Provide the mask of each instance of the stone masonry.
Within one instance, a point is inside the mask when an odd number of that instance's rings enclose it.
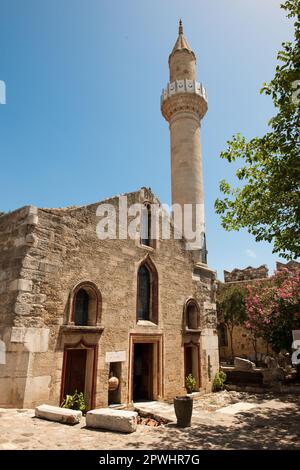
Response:
[[[201,366],[201,389],[210,391],[212,378],[218,367],[218,352],[214,293],[215,275],[213,271],[199,268],[195,272],[191,253],[185,250],[183,240],[159,240],[156,249],[142,246],[135,240],[99,240],[96,233],[97,218],[96,211],[98,204],[88,206],[60,209],[39,209],[26,207],[0,217],[0,266],[1,280],[0,300],[1,336],[6,345],[6,364],[0,365],[0,407],[34,407],[42,403],[59,405],[62,379],[63,351],[66,343],[77,343],[82,339],[88,343],[99,343],[95,402],[97,406],[107,406],[109,365],[105,361],[105,352],[126,350],[126,361],[123,366],[121,381],[122,404],[132,401],[128,394],[128,374],[129,334],[163,335],[163,371],[162,398],[167,399],[184,392],[184,368],[182,320],[185,301],[192,297],[199,303],[201,311],[201,323],[197,340],[200,344]],[[67,328],[71,294],[75,286],[82,281],[89,281],[98,286],[102,297],[101,328],[85,332],[81,330],[73,332]],[[159,280],[159,325],[139,325],[136,320],[137,269],[141,261],[149,255],[157,268]],[[128,204],[143,200],[144,189],[128,195]],[[118,210],[118,198],[112,198],[104,202],[114,204]],[[212,365],[212,373],[208,377],[208,354]]]

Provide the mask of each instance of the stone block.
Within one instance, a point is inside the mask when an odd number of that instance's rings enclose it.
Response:
[[[125,433],[131,433],[136,431],[137,425],[137,414],[139,413],[125,410],[114,410],[107,408],[101,408],[88,411],[86,418],[86,424],[88,427],[105,429]]]
[[[39,328],[31,327],[27,328],[21,327],[12,327],[11,333],[11,337],[10,341],[13,343],[23,343],[28,351],[37,353],[38,352],[48,352],[49,332],[50,330],[47,328]]]
[[[236,357],[234,359],[234,364],[235,370],[246,371],[252,370],[255,368],[255,364],[249,360],[247,359]]]
[[[44,404],[36,407],[35,410],[35,417],[58,422],[66,424],[76,424],[80,422],[82,416],[82,412],[80,411],[63,408]]]
[[[9,290],[14,291],[23,291],[28,292],[32,291],[32,281],[30,280],[22,279],[18,279],[16,280],[15,280],[10,283]]]

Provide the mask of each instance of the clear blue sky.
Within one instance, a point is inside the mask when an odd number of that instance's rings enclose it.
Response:
[[[41,207],[55,207],[91,203],[113,195],[135,190],[142,186],[150,186],[162,202],[170,203],[170,158],[168,125],[160,114],[160,94],[168,79],[168,56],[177,38],[178,20],[182,16],[185,34],[197,57],[198,78],[208,90],[209,110],[202,124],[202,136],[209,265],[217,270],[221,279],[223,270],[267,263],[272,270],[276,259],[269,244],[257,244],[247,232],[228,233],[223,230],[213,208],[218,192],[218,183],[223,178],[233,181],[234,168],[220,159],[219,154],[232,134],[240,131],[248,137],[262,135],[273,112],[270,98],[259,95],[260,84],[273,78],[277,52],[283,40],[291,39],[293,30],[290,21],[286,19],[279,0],[125,0],[0,0],[0,79],[7,83],[7,105],[0,105],[0,211],[7,211],[29,204]]]

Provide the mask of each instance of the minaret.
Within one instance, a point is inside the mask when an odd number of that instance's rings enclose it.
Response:
[[[185,204],[192,204],[192,227],[197,233],[197,241],[188,245],[193,251],[195,262],[206,263],[205,227],[204,212],[204,200],[201,147],[200,140],[200,123],[207,110],[207,99],[206,92],[201,83],[196,81],[196,57],[187,42],[183,34],[182,20],[179,24],[179,35],[169,58],[170,81],[162,93],[161,100],[161,111],[165,119],[169,122],[171,146],[172,205],[179,204],[183,210]],[[196,217],[196,210],[201,214]],[[188,215],[184,212],[186,221]]]

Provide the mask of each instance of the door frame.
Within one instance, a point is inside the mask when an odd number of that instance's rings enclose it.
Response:
[[[186,367],[186,349],[188,348],[195,349],[196,351],[197,362],[198,362],[197,366],[196,366],[198,377],[196,377],[197,381],[197,387],[200,391],[201,387],[201,362],[200,347],[200,343],[191,341],[189,342],[184,343],[184,375],[183,380],[184,388],[186,387],[185,383]],[[193,360],[193,355],[192,357],[192,362]],[[193,361],[192,364],[193,366]]]
[[[98,344],[87,344],[82,338],[76,343],[70,343],[64,345],[63,357],[62,374],[61,378],[60,405],[64,398],[64,391],[66,378],[67,358],[68,351],[77,349],[81,349],[92,350],[93,356],[93,360],[92,358],[93,365],[91,373],[92,373],[91,378],[91,395],[90,404],[88,404],[88,409],[92,409],[95,407],[96,387],[97,368],[98,356]],[[86,374],[88,370],[86,366]],[[87,356],[86,363],[88,359]]]
[[[164,391],[163,384],[163,338],[162,334],[153,335],[149,335],[141,333],[131,333],[129,339],[129,353],[128,376],[128,392],[127,403],[133,403],[133,393],[134,371],[134,346],[136,343],[149,344],[153,344],[153,362],[152,369],[153,385],[152,390],[153,400],[159,400],[163,398]]]

